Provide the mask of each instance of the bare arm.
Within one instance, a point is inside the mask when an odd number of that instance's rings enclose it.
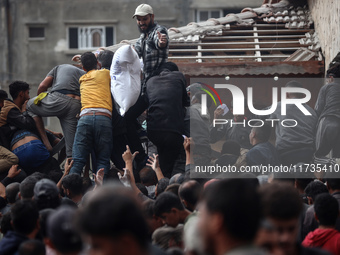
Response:
[[[37,95],[38,95],[43,92],[45,92],[52,86],[53,82],[53,77],[51,76],[47,76],[40,84],[38,88],[38,90]]]
[[[146,165],[151,167],[155,172],[157,176],[158,181],[163,178],[164,178],[164,176],[161,170],[159,163],[158,154],[156,156],[154,153],[152,158],[151,156],[148,160],[148,163]]]
[[[73,164],[73,160],[70,158],[66,159],[66,160],[64,168],[64,173],[63,175],[57,184],[57,186],[60,190],[61,188],[61,184],[64,177],[68,175]]]

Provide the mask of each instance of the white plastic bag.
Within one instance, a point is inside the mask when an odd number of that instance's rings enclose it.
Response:
[[[141,79],[140,75],[141,71],[141,65],[139,60],[138,55],[132,47],[128,45],[126,45],[119,48],[115,53],[112,62],[110,70],[111,82],[111,92],[115,101],[120,107],[120,113],[123,117],[129,108],[135,104],[140,94],[141,86]]]

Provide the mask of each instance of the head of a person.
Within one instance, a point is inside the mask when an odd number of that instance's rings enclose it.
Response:
[[[2,215],[2,217],[0,223],[0,231],[3,235],[7,235],[5,234],[9,231],[12,231],[13,229],[13,227],[11,223],[11,213],[10,211]]]
[[[240,156],[241,147],[240,146],[236,141],[230,140],[228,140],[223,144],[221,152],[222,155],[227,154],[231,154],[236,156]]]
[[[4,101],[7,97],[8,99],[8,95],[6,91],[2,90],[0,90],[0,110],[4,105]]]
[[[184,180],[184,174],[180,173],[178,173],[174,175],[170,178],[169,183],[169,185],[177,183],[180,184],[182,184]]]
[[[309,183],[313,182],[314,180],[314,178],[313,173],[310,173],[307,168],[308,166],[304,163],[298,163],[294,166],[295,170],[296,168],[301,169],[302,172],[297,174],[295,174],[295,184],[294,182],[295,188],[297,188],[298,189],[300,193],[305,193],[305,190]]]
[[[178,192],[179,190],[180,184],[174,183],[175,184],[170,184],[165,190],[165,192],[171,192],[177,196],[178,196]]]
[[[83,180],[81,176],[77,174],[69,174],[63,178],[61,183],[63,191],[66,196],[71,199],[77,196],[81,196],[83,193]]]
[[[149,233],[152,233],[157,229],[163,226],[164,224],[161,218],[155,215],[155,201],[150,199],[150,200],[145,201],[142,206],[142,210],[145,218],[149,227]]]
[[[260,188],[260,193],[262,200],[262,207],[264,216],[273,227],[277,236],[277,242],[281,250],[286,254],[294,254],[296,247],[296,243],[299,231],[299,220],[302,209],[302,201],[297,190],[293,186],[286,183],[277,182],[279,183],[274,183],[265,185]]]
[[[316,197],[314,205],[315,215],[316,220],[318,221],[320,226],[330,227],[331,228],[335,226],[336,224],[337,219],[339,215],[339,205],[337,199],[328,193],[324,193],[322,194],[321,194]]]
[[[114,52],[109,50],[103,50],[98,54],[97,59],[103,69],[104,68],[110,70],[111,65],[114,54]]]
[[[186,87],[187,94],[190,96],[190,95],[194,95],[195,94],[201,90],[203,88],[202,83],[198,82],[197,83],[193,83]]]
[[[19,193],[20,187],[20,183],[16,182],[7,185],[5,190],[7,202],[10,204],[14,204],[16,202],[17,194]]]
[[[45,245],[42,241],[34,239],[30,240],[28,240],[20,244],[22,245],[19,246],[18,253],[20,255],[45,255],[46,251],[45,249]]]
[[[136,9],[134,14],[133,17],[134,18],[136,17],[138,29],[139,29],[140,33],[147,33],[150,31],[154,24],[154,14],[153,9],[150,5],[146,4],[140,4]]]
[[[80,234],[78,233],[74,224],[74,220],[76,215],[76,209],[66,206],[61,206],[55,211],[50,214],[47,219],[47,245],[49,246],[58,253],[65,254],[79,252],[82,250],[82,240]]]
[[[331,64],[326,73],[327,83],[331,83],[335,81],[336,79],[337,81],[339,77],[340,79],[340,63],[336,63],[332,65]]]
[[[182,248],[183,244],[183,226],[179,226],[175,228],[171,227],[165,226],[154,231],[153,235],[152,236],[152,242],[163,250],[167,251],[170,247],[171,248],[177,247]]]
[[[98,62],[96,57],[94,53],[90,52],[86,52],[81,55],[81,61],[84,71],[89,72],[87,71],[96,70],[97,68],[97,66]]]
[[[38,222],[39,218],[39,214],[38,209],[34,201],[30,200],[18,200],[11,208],[11,217],[13,229],[17,232],[23,235],[27,236],[34,232],[34,231],[38,232],[39,230],[39,226]]]
[[[35,175],[31,175],[27,177],[20,183],[20,195],[21,199],[32,199],[34,194],[34,189],[35,185],[41,178]]]
[[[340,191],[340,179],[338,178],[331,178],[331,176],[327,176],[327,173],[326,175],[326,179],[325,177],[327,187],[329,191],[331,194],[336,192],[339,191]],[[329,175],[331,175],[330,173]]]
[[[313,204],[317,196],[323,193],[328,193],[328,190],[325,184],[320,181],[313,181],[308,184],[305,189],[305,193],[308,199],[308,204],[312,205]]]
[[[163,193],[157,197],[155,204],[155,215],[161,218],[162,218],[164,224],[168,224],[167,225],[172,227],[176,227],[178,224],[183,223],[181,219],[181,212],[185,210],[185,209],[178,196],[170,192],[165,192]]]
[[[201,184],[194,180],[190,180],[190,181],[185,182],[180,185],[178,193],[182,203],[188,210],[193,211],[195,210],[198,202],[202,194],[203,190],[203,188]]]
[[[191,103],[192,105],[197,104],[202,104],[202,96],[204,95],[208,95],[203,91],[201,90],[195,93],[196,94],[191,93],[192,97],[191,98]],[[206,97],[207,101],[206,99],[206,104],[207,108],[210,108],[211,104],[212,106],[213,101],[210,96],[208,96]]]
[[[142,168],[139,173],[141,183],[145,185],[146,186],[152,186],[157,184],[157,176],[154,170],[150,167],[146,166],[147,167]]]
[[[46,238],[47,238],[47,220],[50,215],[54,212],[55,212],[55,209],[46,208],[48,209],[39,210],[39,217],[40,233],[43,239]]]
[[[261,126],[260,127],[260,123],[258,123],[259,125],[255,127],[253,127],[249,135],[250,144],[255,145],[258,143],[266,142],[269,140],[271,133],[271,126],[268,124],[264,124]]]
[[[285,87],[290,88],[303,88],[302,84],[299,82],[295,80],[293,80],[286,83]],[[292,93],[287,93],[287,98],[300,98],[304,96],[302,93],[296,93],[290,92]]]
[[[161,72],[166,71],[174,72],[175,71],[179,71],[179,69],[177,65],[173,62],[166,62],[164,63],[155,71],[154,75],[159,75]]]
[[[87,199],[76,218],[78,227],[82,233],[86,236],[89,244],[89,253],[94,254],[111,255],[113,250],[118,254],[134,254],[138,251],[146,251],[148,244],[148,227],[139,205],[137,205],[135,198],[131,191],[121,186],[118,188],[111,185],[104,186],[92,192],[91,196]]]
[[[25,101],[30,99],[29,91],[30,89],[29,84],[25,82],[21,81],[15,81],[9,85],[9,91],[12,98],[14,100],[20,99],[20,101],[25,102]]]
[[[60,202],[59,191],[57,186],[53,181],[44,178],[44,179],[39,180],[35,185],[34,190],[34,194],[33,198],[35,202],[36,202],[39,209],[40,210],[41,210],[49,208],[54,209],[60,206]]]
[[[156,197],[163,193],[168,186],[169,184],[169,178],[165,178],[167,177],[160,179],[157,184],[156,186],[155,193]]]
[[[226,179],[228,180],[217,181],[210,184],[205,190],[201,201],[199,205],[200,217],[198,224],[199,231],[202,237],[204,249],[207,253],[215,254],[217,245],[221,243],[229,242],[231,244],[246,244],[250,243],[254,240],[259,224],[261,217],[261,208],[260,197],[254,185],[249,185],[249,181],[245,179]],[[223,194],[223,196],[217,195],[219,194]]]

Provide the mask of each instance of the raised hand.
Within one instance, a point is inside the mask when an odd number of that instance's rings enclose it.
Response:
[[[159,42],[159,46],[162,47],[164,47],[167,43],[167,35],[165,34],[163,34],[158,31],[157,32]]]

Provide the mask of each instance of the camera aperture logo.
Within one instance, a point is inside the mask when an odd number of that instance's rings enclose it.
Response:
[[[272,105],[264,109],[257,109],[254,107],[253,96],[253,87],[247,87],[247,96],[246,100],[242,90],[236,86],[231,84],[215,84],[214,87],[205,84],[201,84],[212,91],[219,100],[221,106],[222,104],[221,98],[215,89],[228,89],[232,95],[232,103],[233,115],[245,115],[245,104],[246,102],[250,113],[259,117],[256,119],[243,120],[243,122],[235,122],[229,119],[213,119],[213,127],[221,124],[240,125],[252,127],[260,127],[269,122],[273,128],[276,122],[284,127],[294,127],[298,125],[298,119],[286,119],[266,118],[276,111],[280,104],[280,113],[283,117],[287,115],[287,105],[295,105],[305,116],[312,115],[303,104],[307,103],[311,99],[311,95],[310,91],[304,88],[296,87],[281,87],[281,101],[278,100],[278,87],[272,87]],[[209,95],[217,106],[216,100],[211,92],[202,87],[201,90],[207,93],[201,95],[201,114],[206,115],[208,110],[207,108],[207,94]],[[305,96],[301,98],[291,98],[286,95],[288,94],[301,94]]]

